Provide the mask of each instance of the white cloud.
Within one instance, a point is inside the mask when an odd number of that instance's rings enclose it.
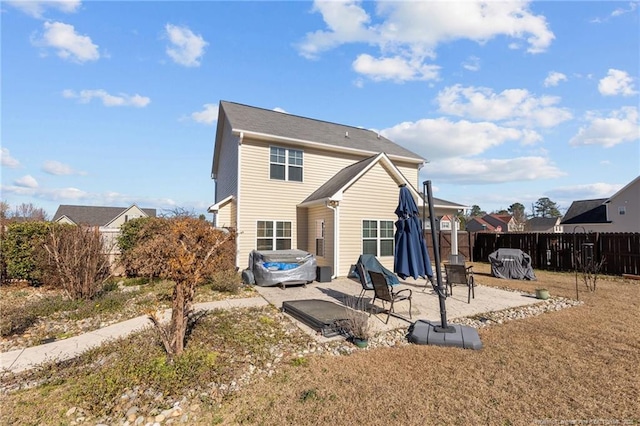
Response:
[[[464,68],[470,71],[479,71],[480,69],[480,58],[479,58],[475,56],[471,56],[462,64],[463,68]]]
[[[526,144],[540,140],[540,135],[531,131],[522,131],[517,129],[498,126],[494,123],[486,122],[473,123],[465,120],[453,122],[443,118],[436,119],[424,119],[414,122],[405,122],[381,131],[382,135],[406,147],[410,147],[414,151],[430,161],[447,158],[473,156],[483,153],[489,149],[503,144],[508,141],[519,141]]]
[[[368,75],[379,80],[387,78],[397,81],[404,76],[414,80],[418,74],[424,79],[434,75],[435,64],[426,64],[426,58],[435,59],[437,47],[441,44],[464,39],[483,44],[496,37],[504,36],[525,42],[530,53],[539,53],[545,51],[555,37],[548,27],[545,16],[535,15],[529,10],[528,1],[489,2],[472,1],[456,2],[376,2],[375,7],[375,22],[359,1],[315,1],[312,11],[321,13],[327,29],[308,33],[297,47],[302,56],[315,59],[323,52],[347,43],[363,43],[379,49],[380,55],[360,54],[354,63],[354,69],[359,72],[369,71]],[[371,72],[371,68],[378,69],[387,67],[400,68],[403,72]],[[426,69],[430,72],[407,72],[406,68],[416,70]],[[468,67],[475,68],[474,62],[469,62]]]
[[[0,151],[0,164],[5,167],[12,168],[12,169],[20,167],[20,163],[18,160],[11,156],[9,149],[5,148],[1,148]]]
[[[417,80],[430,80],[438,78],[439,66],[424,64],[420,61],[404,58],[398,56],[390,57],[375,58],[367,54],[360,54],[352,64],[355,71],[368,77],[375,81],[391,80],[398,82]]]
[[[200,62],[201,58],[204,54],[204,50],[208,43],[199,35],[195,35],[189,28],[176,26],[168,23],[165,27],[166,33],[171,45],[166,48],[166,54],[170,57],[178,64],[189,67],[195,67],[200,66]]]
[[[608,117],[602,117],[595,113],[591,112],[587,114],[586,118],[589,123],[586,127],[581,127],[578,132],[569,142],[572,146],[583,145],[603,145],[606,149],[624,142],[631,142],[640,139],[640,128],[638,125],[638,108],[634,107],[624,107],[612,112]]]
[[[22,177],[15,180],[14,182],[16,186],[27,188],[36,188],[39,186],[37,181],[33,176],[29,175],[26,175]]]
[[[74,26],[59,22],[44,22],[44,32],[41,38],[33,38],[31,43],[39,47],[52,48],[56,50],[59,57],[75,62],[82,63],[88,61],[94,61],[100,58],[100,54],[98,50],[98,46],[93,43],[90,37],[76,33]]]
[[[553,198],[561,198],[571,200],[609,198],[625,185],[623,184],[593,183],[589,184],[585,184],[561,187],[553,189],[547,192],[548,195]]]
[[[77,171],[68,165],[57,161],[49,160],[44,163],[42,167],[43,171],[49,174],[61,176],[62,175],[84,175],[87,173],[82,171]]]
[[[142,96],[137,94],[131,95],[120,93],[117,95],[112,95],[102,89],[84,90],[77,92],[67,89],[62,92],[62,96],[66,98],[78,99],[80,103],[89,103],[93,98],[97,98],[101,100],[104,106],[110,107],[119,106],[131,106],[140,108],[145,107],[151,102],[150,98]]]
[[[441,90],[436,99],[440,111],[447,114],[475,119],[497,121],[503,121],[511,125],[520,125],[537,126],[546,128],[555,126],[573,117],[568,109],[554,106],[560,102],[560,98],[551,96],[535,97],[525,89],[509,89],[497,94],[488,88],[464,87],[460,85],[454,85]]]
[[[556,86],[562,81],[568,81],[568,80],[565,74],[559,72],[553,71],[551,71],[546,78],[543,83],[545,87]]]
[[[598,89],[601,94],[605,96],[614,96],[616,95],[631,96],[639,93],[634,88],[633,79],[627,72],[615,69],[609,69],[607,76],[601,79],[598,85]]]
[[[81,7],[81,0],[49,0],[45,1],[29,0],[18,0],[16,1],[6,1],[4,2],[20,10],[28,15],[38,19],[43,18],[44,14],[47,9],[53,9],[65,13],[72,13],[76,11]]]
[[[470,184],[483,184],[538,180],[556,178],[566,174],[552,164],[548,158],[531,156],[508,159],[471,159],[455,158],[433,161],[426,166],[426,173],[447,183]]]
[[[274,111],[288,114],[288,112],[282,108],[280,107],[276,107],[272,109],[274,110]]]
[[[624,142],[630,142],[640,139],[640,130],[638,118],[638,108],[634,107],[622,107],[621,109],[612,111],[608,117],[602,117],[596,113],[592,112],[587,113],[586,119],[588,122],[587,126],[581,127],[577,134],[570,140],[570,144],[574,146],[583,145],[601,145],[608,148]]]
[[[216,122],[218,117],[218,113],[219,107],[215,104],[203,104],[204,109],[201,111],[191,113],[191,118],[196,122],[205,124],[210,125]]]

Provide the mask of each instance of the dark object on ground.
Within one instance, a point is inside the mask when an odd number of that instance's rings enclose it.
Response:
[[[482,348],[482,343],[475,328],[468,326],[455,324],[449,326],[454,329],[453,332],[440,332],[436,331],[436,327],[440,327],[438,323],[434,324],[424,320],[418,320],[410,326],[408,336],[408,341],[415,344],[428,345],[449,346],[467,349],[473,349],[478,350]]]
[[[536,280],[531,261],[531,257],[520,249],[504,248],[500,248],[489,255],[492,276],[505,279],[517,279]]]
[[[271,286],[280,285],[284,288],[286,285],[310,283],[316,279],[316,273],[317,263],[313,254],[300,250],[287,250],[261,251],[253,250],[249,256],[249,263],[248,270],[252,272],[256,284],[260,286]]]
[[[321,334],[326,337],[330,337],[343,333],[343,324],[348,320],[349,316],[357,313],[349,312],[347,307],[330,301],[315,299],[308,299],[306,300],[284,301],[282,307],[283,312],[287,313],[296,319],[307,325]],[[366,314],[362,313],[362,314],[366,319]]]

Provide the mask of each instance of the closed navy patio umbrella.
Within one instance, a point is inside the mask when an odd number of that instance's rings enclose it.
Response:
[[[410,191],[405,185],[400,186],[399,202],[395,212],[399,220],[395,221],[396,231],[394,236],[395,244],[394,271],[400,278],[405,279],[410,276],[416,279],[419,277],[432,279],[433,272],[422,230],[418,208]]]

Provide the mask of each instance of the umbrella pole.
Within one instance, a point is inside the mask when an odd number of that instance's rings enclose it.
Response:
[[[447,325],[445,297],[441,271],[439,247],[437,237],[437,229],[435,215],[433,207],[431,184],[431,180],[423,181],[423,199],[425,190],[429,207],[429,211],[434,258],[436,268],[437,290],[439,302],[441,321],[440,326],[435,326],[434,331],[442,333],[455,333],[455,327]],[[424,204],[423,206],[423,223],[424,221]],[[424,228],[423,230],[423,238],[424,236]]]

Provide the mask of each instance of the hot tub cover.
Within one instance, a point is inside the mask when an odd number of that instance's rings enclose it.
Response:
[[[252,271],[256,284],[260,286],[272,286],[292,281],[312,282],[316,277],[316,271],[317,263],[314,255],[302,250],[281,250],[261,251],[253,250],[249,256],[249,264],[248,269]]]
[[[517,279],[536,280],[535,274],[531,265],[531,257],[526,253],[519,249],[505,248],[500,248],[489,255],[492,276],[505,279]]]

